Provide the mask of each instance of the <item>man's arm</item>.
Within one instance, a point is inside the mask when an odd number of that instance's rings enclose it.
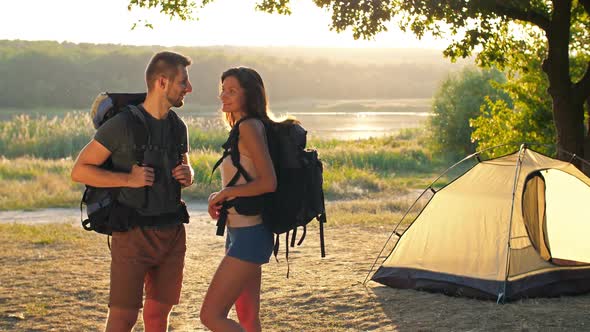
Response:
[[[96,187],[130,187],[137,188],[145,186],[152,186],[154,179],[154,173],[152,168],[133,165],[132,169],[130,173],[115,172],[103,169],[99,167],[111,154],[109,150],[97,141],[93,140],[83,148],[76,160],[71,173],[71,177],[73,181]]]

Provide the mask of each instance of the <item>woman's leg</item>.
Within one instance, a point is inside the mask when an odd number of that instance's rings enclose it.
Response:
[[[235,304],[237,315],[241,326],[245,328],[247,332],[257,332],[261,331],[261,326],[259,316],[261,284],[261,269],[259,266],[257,273],[247,281]]]
[[[243,331],[240,325],[227,317],[232,306],[238,298],[249,281],[256,276],[260,274],[260,265],[243,261],[233,257],[225,256],[222,260],[210,284],[201,308],[200,317],[201,322],[208,328],[213,331]]]

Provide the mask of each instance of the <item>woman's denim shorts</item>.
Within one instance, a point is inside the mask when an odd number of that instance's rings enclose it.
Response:
[[[241,260],[253,263],[260,264],[268,263],[273,251],[274,244],[273,233],[263,224],[258,224],[253,226],[239,227],[227,227],[226,245],[227,255]]]

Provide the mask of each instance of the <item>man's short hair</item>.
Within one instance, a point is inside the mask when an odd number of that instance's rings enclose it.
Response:
[[[178,72],[178,66],[188,67],[192,64],[192,60],[188,57],[171,51],[163,51],[154,55],[150,61],[146,69],[146,82],[149,91],[153,86],[154,82],[162,75],[166,76],[168,79],[173,80]]]

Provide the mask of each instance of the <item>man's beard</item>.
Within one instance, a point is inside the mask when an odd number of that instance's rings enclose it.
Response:
[[[181,98],[180,95],[178,98],[174,99],[169,96],[167,96],[168,101],[171,105],[172,106],[178,108],[183,106],[184,105],[184,101],[182,96]]]

